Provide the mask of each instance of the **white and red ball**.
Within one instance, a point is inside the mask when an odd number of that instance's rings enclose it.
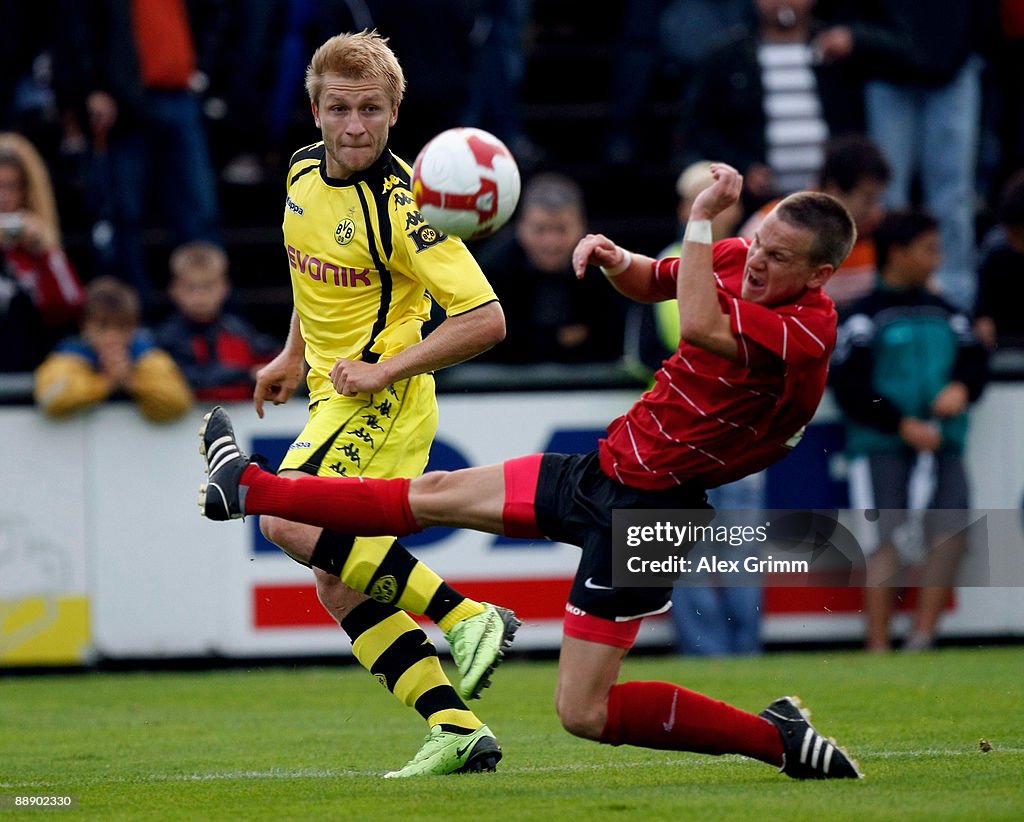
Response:
[[[518,167],[512,154],[500,140],[488,132],[477,128],[461,127],[441,132],[427,143],[416,158],[413,170],[413,194],[423,215],[434,228],[465,239],[479,238],[493,233],[511,217],[519,199],[521,183]]]

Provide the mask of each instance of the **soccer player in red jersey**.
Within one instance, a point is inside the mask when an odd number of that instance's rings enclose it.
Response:
[[[730,166],[714,164],[714,183],[696,197],[679,258],[658,261],[628,252],[601,235],[588,235],[577,244],[572,262],[579,278],[589,264],[598,265],[620,293],[644,303],[678,297],[681,334],[678,350],[664,362],[653,385],[626,414],[612,422],[596,450],[584,455],[534,454],[495,465],[426,474],[415,479],[279,478],[258,468],[237,448],[228,416],[219,408],[210,413],[203,437],[210,478],[199,494],[204,515],[216,520],[266,513],[357,534],[404,534],[439,524],[513,536],[548,538],[581,546],[582,556],[567,603],[556,696],[558,716],[569,733],[599,742],[714,754],[737,753],[776,765],[793,778],[857,778],[858,767],[835,743],[816,732],[795,698],[781,697],[756,715],[669,682],[617,682],[621,662],[634,641],[643,618],[669,609],[671,587],[617,587],[612,580],[612,510],[617,508],[692,509],[707,507],[705,490],[764,468],[789,452],[820,402],[836,333],[836,313],[822,286],[847,255],[857,234],[851,216],[836,199],[818,192],[800,192],[784,199],[766,218],[752,240],[730,239],[712,244],[710,220],[739,199],[743,178]]]

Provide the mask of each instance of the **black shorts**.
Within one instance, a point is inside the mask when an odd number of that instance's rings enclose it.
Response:
[[[709,509],[706,493],[702,489],[679,487],[657,491],[632,488],[609,478],[600,467],[598,453],[594,451],[583,455],[571,455],[546,453],[542,456],[535,499],[536,523],[547,538],[581,547],[582,554],[569,596],[572,605],[594,616],[620,621],[666,611],[672,592],[672,587],[613,587],[612,582],[612,511],[617,508],[660,509]]]

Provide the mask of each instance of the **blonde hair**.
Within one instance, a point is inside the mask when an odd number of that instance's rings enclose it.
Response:
[[[692,200],[703,190],[714,183],[714,179],[711,169],[711,162],[702,160],[693,163],[681,172],[676,182],[676,193],[680,199]]]
[[[378,34],[376,30],[364,30],[358,33],[343,33],[330,38],[315,51],[306,72],[305,87],[311,100],[318,103],[323,87],[325,74],[332,73],[358,80],[380,80],[394,106],[402,101],[406,85],[404,73],[395,55],[388,45],[388,39]]]
[[[43,158],[28,139],[19,134],[12,132],[0,132],[0,165],[10,165],[17,168],[22,176],[25,190],[24,209],[41,218],[44,224],[44,244],[47,249],[61,245],[61,237],[59,221],[51,178]]]
[[[173,279],[195,270],[214,273],[226,279],[229,266],[228,256],[222,247],[214,243],[206,241],[192,241],[176,247],[172,252],[169,259],[169,269]]]

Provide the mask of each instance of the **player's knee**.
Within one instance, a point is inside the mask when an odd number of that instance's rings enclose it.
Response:
[[[261,516],[259,522],[260,531],[264,538],[279,547],[283,547],[279,541],[283,536],[283,530],[282,525],[286,522],[274,516]]]
[[[309,559],[306,554],[310,553],[307,545],[308,539],[306,539],[308,526],[271,516],[261,516],[259,525],[262,535],[269,541],[280,548],[290,556],[304,563]]]
[[[556,702],[556,709],[563,728],[572,735],[586,739],[599,740],[604,728],[606,716],[606,710],[605,706],[581,704],[577,701],[559,698]]]

